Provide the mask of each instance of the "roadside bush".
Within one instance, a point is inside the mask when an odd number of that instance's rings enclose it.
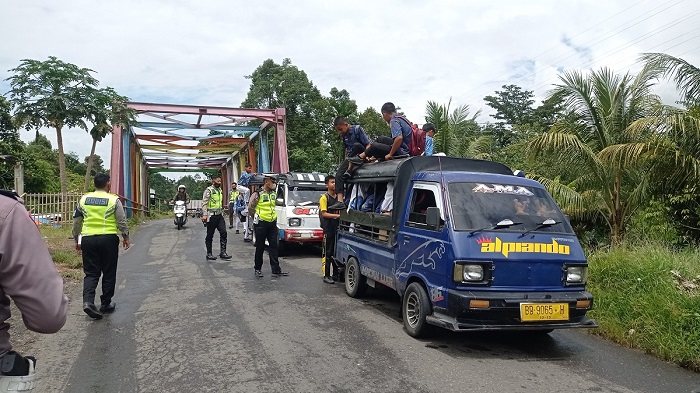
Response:
[[[608,251],[598,251],[589,258],[589,290],[594,296],[594,309],[590,314],[601,326],[592,332],[629,347],[640,348],[647,352],[695,371],[700,371],[700,252],[696,250],[672,251],[667,247],[647,244],[639,247],[614,248]]]

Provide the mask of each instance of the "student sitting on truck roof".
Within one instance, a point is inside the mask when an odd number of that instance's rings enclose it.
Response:
[[[349,157],[348,160],[351,164],[360,165],[372,159],[383,160],[388,160],[398,156],[408,156],[409,152],[408,143],[410,141],[412,130],[411,126],[405,118],[397,115],[395,106],[392,102],[387,102],[381,107],[382,117],[389,123],[391,131],[391,138],[382,136],[368,146],[362,153],[355,157]],[[339,202],[331,207],[335,209],[341,210],[346,208],[342,198],[339,197]]]
[[[349,158],[350,162],[360,165],[372,158],[379,160],[387,160],[391,159],[395,156],[408,156],[409,152],[408,143],[410,140],[412,132],[411,124],[402,116],[397,115],[395,105],[390,102],[386,102],[381,109],[383,119],[390,125],[391,133],[391,138],[385,137],[379,137],[376,142],[372,143],[365,151],[356,158]]]
[[[371,141],[362,127],[358,125],[350,125],[346,118],[337,116],[334,120],[334,128],[341,134],[345,148],[346,158],[355,157],[364,152],[370,146]],[[338,204],[344,201],[345,186],[344,177],[349,177],[352,169],[352,165],[347,158],[339,166],[335,178]]]

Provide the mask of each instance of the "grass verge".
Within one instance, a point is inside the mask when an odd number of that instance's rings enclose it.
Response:
[[[666,360],[695,371],[700,371],[700,254],[697,250],[673,251],[661,246],[646,245],[639,247],[630,247],[598,252],[589,258],[589,280],[588,289],[594,296],[594,309],[589,315],[597,320],[600,326],[592,332],[628,347],[637,348]]]

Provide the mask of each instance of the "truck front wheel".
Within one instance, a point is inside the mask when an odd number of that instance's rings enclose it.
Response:
[[[345,267],[345,288],[347,295],[354,298],[358,298],[364,295],[367,286],[365,277],[361,275],[359,265],[356,259],[351,257]]]
[[[417,338],[428,336],[433,333],[433,326],[427,323],[426,319],[431,313],[431,305],[425,289],[420,283],[414,282],[407,287],[403,297],[402,308],[403,320],[407,333],[411,336]]]

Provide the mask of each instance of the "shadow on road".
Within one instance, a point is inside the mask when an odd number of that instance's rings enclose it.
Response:
[[[516,359],[520,361],[561,360],[567,360],[573,356],[580,355],[581,348],[575,348],[567,343],[564,331],[556,331],[549,334],[532,331],[524,331],[454,332],[439,328],[435,328],[435,334],[429,338],[416,340],[424,343],[426,347],[434,349],[455,358],[493,358]],[[384,287],[376,288],[369,288],[367,294],[361,299],[356,300],[370,306],[396,321],[396,329],[403,329],[403,322],[401,316],[401,301],[398,295],[394,291]]]

